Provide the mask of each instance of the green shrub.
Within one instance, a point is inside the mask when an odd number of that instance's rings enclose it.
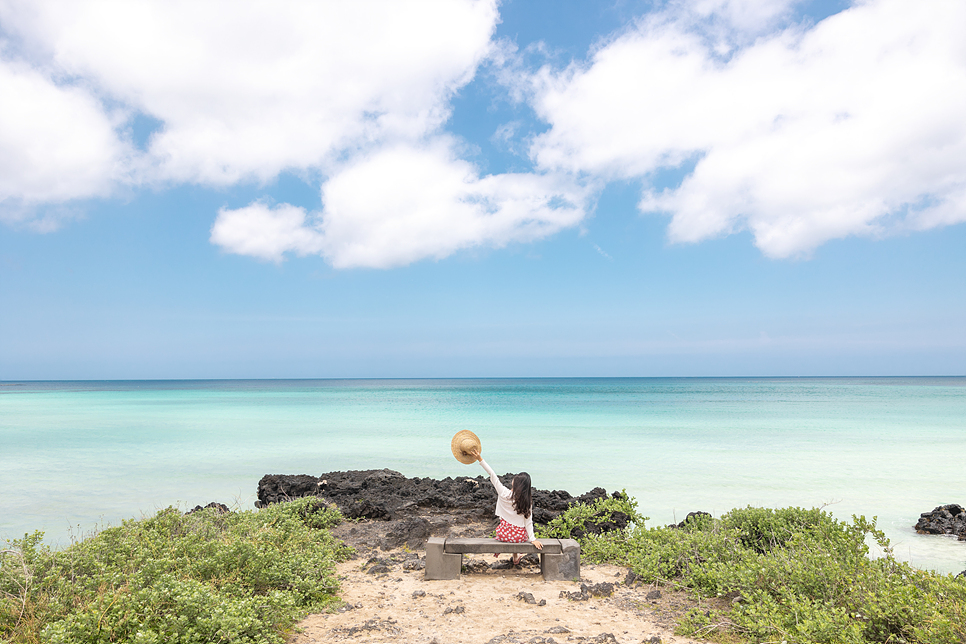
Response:
[[[706,597],[740,598],[724,617],[714,611],[689,613],[680,620],[679,629],[682,634],[709,637],[716,631],[751,642],[824,643],[916,642],[941,644],[966,643],[966,580],[919,570],[894,559],[884,534],[863,517],[853,517],[851,523],[840,521],[820,509],[784,508],[747,508],[733,510],[717,519],[703,517],[680,528],[646,528],[641,521],[630,529],[580,537],[583,557],[593,562],[626,565],[644,581],[689,588]],[[589,507],[573,507],[555,521],[560,532],[594,514]],[[872,560],[866,538],[876,541],[886,555]]]
[[[41,544],[41,532],[13,542],[0,564],[0,636],[15,642],[87,643],[130,642],[281,642],[286,629],[311,610],[322,610],[335,599],[334,563],[348,556],[348,549],[325,530],[341,521],[340,513],[311,497],[254,511],[219,514],[210,509],[186,515],[171,507],[147,519],[127,521],[57,552]]]
[[[613,496],[598,498],[592,504],[578,503],[574,504],[547,524],[537,528],[537,536],[547,538],[582,538],[587,535],[595,534],[612,529],[616,525],[625,524],[641,524],[648,519],[636,512],[637,501],[631,498],[623,490]]]

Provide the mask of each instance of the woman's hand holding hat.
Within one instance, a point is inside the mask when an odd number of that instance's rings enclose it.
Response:
[[[457,460],[464,464],[470,464],[475,461],[481,460],[481,453],[482,449],[480,440],[472,431],[466,430],[461,430],[454,435],[451,444],[451,449],[454,456]]]

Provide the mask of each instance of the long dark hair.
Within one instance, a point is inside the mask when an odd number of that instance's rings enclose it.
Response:
[[[514,476],[511,483],[512,499],[514,510],[525,518],[529,518],[531,514],[532,500],[530,475],[524,471]]]

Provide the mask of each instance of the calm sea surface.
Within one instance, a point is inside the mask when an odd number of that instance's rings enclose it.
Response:
[[[620,379],[15,382],[0,383],[0,540],[40,528],[52,543],[63,544],[98,527],[173,504],[185,507],[216,501],[251,509],[259,477],[267,473],[316,474],[332,470],[390,468],[411,476],[476,476],[483,469],[458,463],[450,454],[450,438],[458,429],[471,429],[481,437],[488,462],[499,472],[530,471],[536,487],[582,493],[595,486],[629,491],[653,526],[679,520],[690,510],[706,510],[718,515],[736,506],[823,506],[843,520],[854,514],[876,515],[900,556],[921,567],[956,573],[966,568],[966,543],[940,537],[916,535],[911,529],[919,513],[949,502],[966,503],[966,378],[909,378],[649,379]]]

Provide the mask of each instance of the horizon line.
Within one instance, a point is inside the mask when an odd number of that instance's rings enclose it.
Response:
[[[312,377],[216,377],[160,378],[66,378],[44,379],[0,379],[0,385],[27,383],[73,383],[96,382],[228,382],[281,381],[288,382],[311,381],[418,380],[605,380],[712,379],[887,379],[914,378],[965,378],[966,374],[937,374],[923,375],[918,375],[714,375],[692,376],[334,376]]]

